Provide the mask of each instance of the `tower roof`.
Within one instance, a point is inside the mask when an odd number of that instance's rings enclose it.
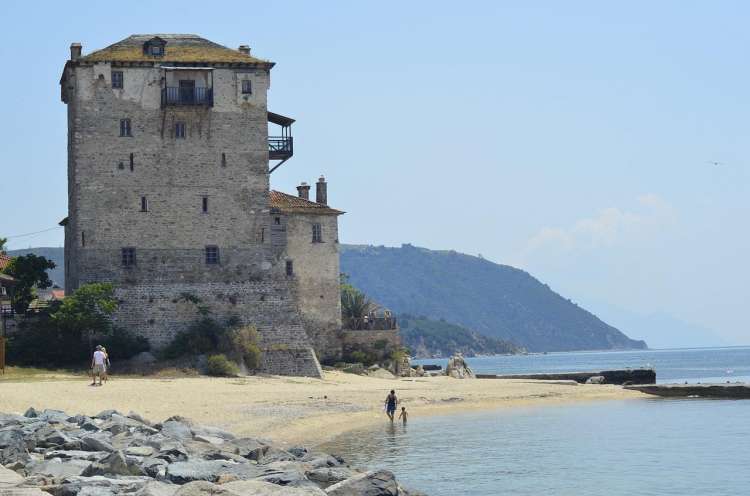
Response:
[[[107,47],[93,52],[77,60],[84,62],[143,62],[174,63],[224,63],[263,64],[272,67],[274,63],[254,57],[247,53],[225,47],[194,34],[134,34]],[[144,51],[144,44],[155,40],[164,45],[164,54],[160,56],[154,56]]]
[[[331,208],[326,205],[308,200],[292,195],[273,190],[270,190],[270,208],[274,208],[286,213],[302,213],[322,215],[340,215],[346,212]]]

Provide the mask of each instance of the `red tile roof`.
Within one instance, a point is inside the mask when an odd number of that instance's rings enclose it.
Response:
[[[338,210],[331,208],[326,205],[303,199],[297,196],[292,195],[272,190],[270,192],[270,207],[275,208],[288,213],[303,213],[325,215],[340,215],[345,212]]]
[[[52,299],[55,300],[61,300],[65,298],[65,291],[62,289],[52,289],[51,291]]]
[[[0,271],[6,268],[10,262],[11,258],[8,255],[0,253]]]

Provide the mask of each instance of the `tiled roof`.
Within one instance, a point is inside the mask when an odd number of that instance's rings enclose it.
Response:
[[[303,199],[297,196],[291,195],[273,190],[270,190],[270,207],[279,209],[283,212],[296,213],[304,213],[326,215],[339,215],[345,212],[330,208],[326,205]]]
[[[52,299],[57,300],[61,300],[65,298],[65,291],[62,289],[52,289],[51,291]]]
[[[139,35],[132,35],[127,38],[105,48],[91,53],[77,60],[84,62],[156,62],[160,64],[171,63],[237,63],[274,65],[272,63],[215,43],[196,35],[188,34],[143,34]],[[166,42],[164,55],[157,57],[145,54],[143,50],[143,43],[156,37],[161,38]]]
[[[6,268],[10,262],[11,258],[8,255],[0,253],[0,271]]]

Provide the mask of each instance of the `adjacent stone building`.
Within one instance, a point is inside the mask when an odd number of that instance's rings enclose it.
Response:
[[[64,221],[66,291],[71,292],[84,283],[103,281],[114,282],[121,304],[116,316],[117,324],[148,338],[156,348],[164,345],[199,317],[197,306],[207,307],[215,319],[235,319],[259,327],[264,353],[263,372],[320,377],[321,370],[312,345],[324,356],[328,339],[334,339],[341,327],[339,283],[337,216],[342,213],[327,206],[326,180],[318,181],[316,201],[309,200],[304,184],[296,197],[269,190],[271,171],[292,156],[293,144],[290,129],[294,120],[268,111],[266,99],[273,63],[254,57],[246,45],[233,50],[194,35],[134,35],[103,49],[83,56],[81,44],[73,44],[60,82],[62,99],[68,107],[68,218]],[[279,136],[268,136],[269,123],[282,127]]]

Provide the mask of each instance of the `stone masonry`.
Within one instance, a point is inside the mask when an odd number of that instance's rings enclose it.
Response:
[[[74,44],[60,80],[62,99],[68,107],[68,218],[64,221],[66,290],[72,291],[84,283],[103,281],[114,283],[122,303],[115,318],[118,324],[148,338],[156,348],[164,345],[196,319],[195,308],[180,295],[188,293],[201,299],[217,319],[233,317],[259,328],[264,352],[263,371],[281,374],[320,376],[321,372],[305,327],[310,313],[329,323],[325,330],[340,328],[340,303],[338,299],[338,247],[335,261],[319,269],[305,265],[305,252],[272,244],[274,216],[269,201],[269,160],[267,95],[273,63],[250,56],[247,46],[234,51],[194,35],[136,35],[83,57],[80,45]],[[338,243],[336,226],[324,221],[331,243]],[[288,260],[297,255],[296,272],[288,273]],[[315,282],[315,273],[325,273],[322,283]],[[335,270],[336,296],[331,282]]]

